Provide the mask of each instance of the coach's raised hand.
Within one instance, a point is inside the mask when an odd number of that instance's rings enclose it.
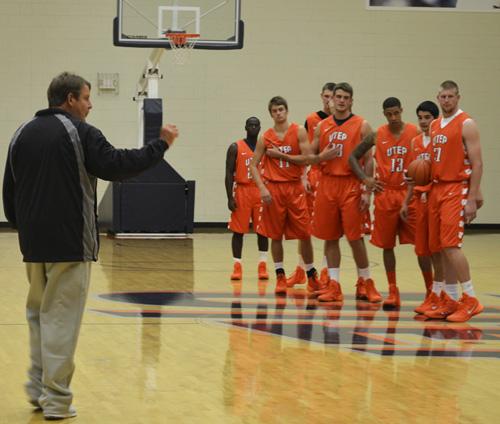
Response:
[[[178,137],[179,133],[179,131],[175,124],[167,124],[161,128],[160,133],[160,139],[161,139],[166,142],[167,145],[170,146],[173,144],[174,140]]]

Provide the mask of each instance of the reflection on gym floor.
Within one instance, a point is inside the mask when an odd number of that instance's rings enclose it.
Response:
[[[481,318],[481,327],[468,323],[449,323],[441,321],[420,321],[411,308],[418,300],[417,295],[403,293],[403,306],[398,310],[383,310],[381,304],[358,301],[348,295],[343,303],[325,303],[309,298],[303,289],[290,289],[286,296],[274,295],[273,290],[268,290],[268,283],[261,281],[255,284],[257,291],[243,292],[241,283],[232,283],[232,292],[191,292],[187,291],[137,292],[127,292],[100,294],[100,298],[143,306],[139,309],[122,309],[112,307],[95,311],[122,317],[179,318],[192,318],[209,320],[237,327],[242,329],[332,346],[336,346],[358,352],[388,356],[499,357],[500,349],[493,349],[490,345],[485,346],[484,341],[494,341],[500,338],[497,309],[487,307]]]

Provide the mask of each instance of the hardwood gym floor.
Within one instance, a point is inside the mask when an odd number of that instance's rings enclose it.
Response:
[[[102,238],[100,261],[94,265],[90,293],[76,357],[76,370],[72,385],[78,417],[67,421],[82,423],[150,423],[431,423],[493,423],[499,418],[498,387],[500,376],[500,292],[498,288],[500,235],[480,233],[466,236],[465,246],[478,296],[485,306],[484,313],[463,324],[416,321],[412,310],[421,301],[423,284],[411,246],[397,248],[398,279],[404,301],[400,311],[384,311],[381,307],[354,301],[355,267],[348,248],[344,243],[341,281],[346,299],[343,306],[308,301],[303,288],[290,290],[286,298],[274,296],[274,276],[269,283],[257,282],[257,243],[254,235],[245,237],[243,283],[233,285],[228,278],[231,271],[230,234],[195,234],[191,240],[115,240]],[[15,233],[3,232],[0,236],[2,294],[0,312],[0,370],[2,389],[0,396],[0,423],[40,423],[44,417],[26,402],[23,388],[28,362],[28,331],[24,316],[25,297],[28,289]],[[386,290],[381,251],[369,245],[372,272],[380,290]],[[285,262],[288,274],[294,269],[296,242],[285,242]],[[316,264],[321,262],[321,244],[315,240]]]

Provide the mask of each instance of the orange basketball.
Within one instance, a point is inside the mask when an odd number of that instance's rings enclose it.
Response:
[[[423,186],[429,184],[431,180],[431,162],[427,160],[421,159],[416,159],[409,164],[407,171],[407,175],[414,180],[416,185]]]

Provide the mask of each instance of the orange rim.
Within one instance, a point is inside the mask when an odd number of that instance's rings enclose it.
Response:
[[[186,44],[189,39],[193,39],[201,37],[200,36],[200,34],[178,33],[168,33],[164,34],[166,38],[170,40],[174,45],[178,46],[182,46]]]

